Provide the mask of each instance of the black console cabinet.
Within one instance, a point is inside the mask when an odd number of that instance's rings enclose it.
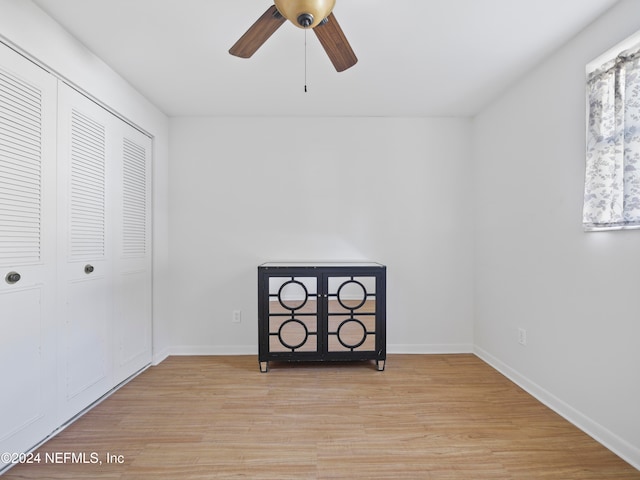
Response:
[[[269,361],[320,361],[375,360],[378,370],[384,370],[386,355],[386,266],[375,263],[352,262],[343,263],[266,263],[258,267],[258,305],[259,357],[260,371],[267,372]]]

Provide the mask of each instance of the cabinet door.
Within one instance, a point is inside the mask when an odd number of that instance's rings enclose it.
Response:
[[[327,352],[331,353],[348,352],[375,352],[377,348],[377,321],[378,311],[377,280],[378,276],[365,274],[345,275],[327,275],[324,279],[327,298]]]
[[[268,339],[264,351],[282,356],[293,355],[305,355],[316,354],[321,351],[322,338],[318,287],[319,279],[315,276],[311,276],[301,273],[288,276],[271,276],[267,277],[268,298],[266,310],[266,334],[263,338]]]
[[[113,176],[109,141],[111,114],[66,85],[60,84],[59,91],[58,153],[59,205],[59,227],[60,251],[58,272],[59,280],[60,313],[59,378],[62,421],[70,418],[108,391],[113,385],[112,353],[112,264],[113,250],[108,238],[113,222],[109,187]]]
[[[114,265],[114,291],[115,382],[119,383],[151,362],[152,349],[151,338],[151,303],[151,186],[150,182],[152,142],[150,138],[127,124],[118,120],[116,131],[116,181],[114,187],[117,214],[114,231],[115,254]]]
[[[0,43],[0,363],[2,375],[0,383],[0,452],[24,452],[54,430],[57,424],[55,396],[56,386],[55,278],[56,160],[55,140],[56,128],[56,80],[46,72]],[[18,282],[7,282],[7,274],[17,272],[21,276]],[[5,464],[0,459],[0,470]]]

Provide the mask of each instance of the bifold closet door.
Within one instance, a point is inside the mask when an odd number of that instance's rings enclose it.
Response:
[[[152,143],[150,138],[0,42],[0,367],[0,452],[26,452],[118,384],[151,362],[151,171]],[[4,456],[0,460],[0,470],[13,460]]]
[[[24,452],[53,431],[57,425],[56,404],[56,209],[56,79],[40,68],[4,45],[0,43],[0,372],[0,452]],[[8,463],[4,455],[0,461],[0,470]]]
[[[109,140],[111,132],[112,115],[89,99],[64,84],[60,84],[58,96],[58,187],[60,192],[58,205],[59,257],[58,273],[59,303],[59,378],[60,409],[62,421],[69,419],[106,393],[113,385],[112,350],[112,309],[113,287],[112,264],[114,252],[109,238],[114,218],[110,188],[114,177],[113,157]]]
[[[58,269],[61,304],[60,313],[60,386],[63,417],[70,418],[122,381],[150,363],[152,353],[151,334],[151,183],[152,142],[150,138],[70,87],[60,84],[59,91],[58,181],[60,189],[66,192],[60,196],[58,222],[61,255]]]
[[[114,355],[114,369],[115,383],[119,383],[150,363],[152,355],[151,330],[152,320],[152,296],[151,217],[151,171],[152,143],[150,138],[118,118],[114,130],[116,157],[114,190],[116,220],[114,224],[114,313],[113,320],[115,348]]]

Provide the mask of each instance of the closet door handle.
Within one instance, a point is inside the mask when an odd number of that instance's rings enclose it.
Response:
[[[5,281],[9,284],[14,284],[21,280],[21,276],[19,273],[15,272],[10,272],[5,276]]]
[[[94,267],[92,265],[88,264],[86,266],[85,264],[84,270],[85,274],[90,274],[94,271]]]

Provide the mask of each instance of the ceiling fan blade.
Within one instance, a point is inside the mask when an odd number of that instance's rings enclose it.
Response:
[[[244,58],[250,58],[266,41],[286,20],[278,11],[274,4],[245,32],[245,33],[231,48],[228,52],[232,55]]]
[[[358,60],[335,17],[331,12],[325,23],[321,23],[313,29],[323,47],[337,71],[340,72],[349,68],[356,64]]]

